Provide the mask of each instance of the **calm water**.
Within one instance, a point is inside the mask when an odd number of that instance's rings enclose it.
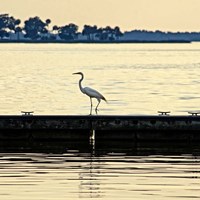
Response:
[[[78,86],[79,76],[73,76],[72,72],[82,71],[85,75],[84,85],[92,87],[100,91],[108,99],[109,103],[101,102],[99,114],[157,114],[157,110],[169,110],[174,114],[186,114],[187,111],[199,110],[200,95],[199,93],[200,79],[200,43],[194,43],[190,44],[84,44],[0,44],[0,86],[1,92],[0,99],[1,103],[0,110],[0,114],[21,114],[21,109],[26,111],[33,110],[37,114],[89,114],[90,99],[80,92]]]
[[[137,199],[141,200],[150,199],[154,200],[157,199],[163,200],[168,199],[200,199],[200,194],[199,192],[200,184],[199,180],[200,176],[200,157],[191,155],[173,156],[152,155],[148,156],[128,156],[120,154],[109,153],[101,156],[94,156],[88,153],[80,153],[77,151],[69,151],[63,154],[20,153],[0,153],[0,199],[7,200],[47,200],[54,199],[59,200],[74,199],[108,199],[112,200],[119,199]]]
[[[36,114],[88,114],[90,105],[89,98],[80,93],[78,86],[79,77],[71,74],[80,70],[85,73],[84,85],[92,87],[102,92],[108,100],[108,104],[102,102],[99,114],[157,114],[157,110],[169,110],[174,114],[182,115],[191,110],[199,110],[200,97],[199,93],[200,79],[200,42],[191,44],[111,44],[90,45],[84,44],[0,44],[0,86],[1,90],[0,101],[0,114],[20,114],[21,110],[30,111],[34,110]],[[52,199],[61,200],[92,199],[137,199],[141,200],[154,199],[199,199],[200,177],[200,154],[199,145],[185,148],[184,146],[177,147],[159,144],[153,148],[147,144],[137,147],[130,143],[110,144],[78,144],[66,143],[40,144],[28,143],[23,145],[13,142],[13,144],[0,141],[0,200],[48,200]],[[13,145],[18,146],[18,153],[13,149]]]

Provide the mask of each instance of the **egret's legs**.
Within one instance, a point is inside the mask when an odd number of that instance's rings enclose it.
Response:
[[[102,100],[98,99],[98,103],[95,109],[96,113],[97,115],[98,113],[98,107],[101,101]]]
[[[90,98],[91,106],[90,111],[90,115],[92,115],[92,106],[93,106],[92,102],[92,98]]]

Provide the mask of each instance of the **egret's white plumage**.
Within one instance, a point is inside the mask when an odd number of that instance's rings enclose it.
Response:
[[[97,114],[99,103],[100,105],[101,100],[103,100],[107,102],[107,101],[103,95],[99,92],[89,87],[82,87],[82,82],[84,78],[84,74],[81,72],[76,72],[78,73],[74,73],[72,74],[77,74],[81,75],[81,79],[79,81],[79,87],[82,93],[83,93],[90,97],[91,106],[90,113],[91,115],[92,113],[92,98],[96,98],[98,102],[98,103],[95,109],[95,110]]]

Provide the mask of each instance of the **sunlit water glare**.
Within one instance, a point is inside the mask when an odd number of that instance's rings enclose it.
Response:
[[[99,114],[126,114],[130,115],[139,114],[157,114],[157,110],[169,110],[174,114],[187,114],[186,111],[199,110],[200,94],[199,96],[200,76],[200,43],[194,43],[190,44],[0,44],[0,83],[1,93],[0,98],[1,102],[0,111],[1,114],[20,114],[20,110],[35,111],[35,114],[84,114],[89,114],[90,102],[88,97],[84,95],[79,91],[78,84],[79,76],[72,75],[73,72],[82,71],[85,75],[84,86],[92,87],[100,91],[108,100],[108,105],[104,101],[100,105],[100,109]]]

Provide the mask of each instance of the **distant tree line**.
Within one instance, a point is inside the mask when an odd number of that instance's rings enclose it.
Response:
[[[131,30],[133,31],[124,32],[125,39],[128,40],[146,41],[200,41],[200,32],[169,32],[171,31],[163,32],[158,30],[154,31],[140,30]]]
[[[140,30],[134,30],[123,33],[118,26],[113,28],[109,26],[103,27],[98,27],[95,25],[84,25],[84,26],[81,32],[77,24],[71,23],[61,26],[51,25],[51,19],[46,19],[45,21],[41,20],[38,16],[32,17],[24,21],[23,25],[21,20],[7,14],[0,14],[0,40],[20,40],[43,41],[55,41],[59,40],[68,41],[73,41],[82,40],[95,42],[98,41],[160,41],[200,41],[200,32],[163,32],[158,30],[154,31]]]
[[[47,18],[44,22],[37,16],[32,18],[32,17],[25,21],[23,26],[20,26],[21,20],[13,17],[8,14],[0,14],[0,39],[10,39],[13,34],[17,36],[17,40],[23,39],[38,40],[55,40],[59,39],[64,40],[77,40],[80,35],[86,37],[86,40],[95,41],[93,40],[106,41],[112,41],[117,40],[124,35],[123,34],[118,26],[113,28],[109,26],[102,28],[98,28],[95,24],[95,26],[88,25],[84,25],[82,32],[78,32],[79,28],[77,24],[72,23],[62,26],[53,25],[51,30],[48,26],[51,24],[51,20]]]

